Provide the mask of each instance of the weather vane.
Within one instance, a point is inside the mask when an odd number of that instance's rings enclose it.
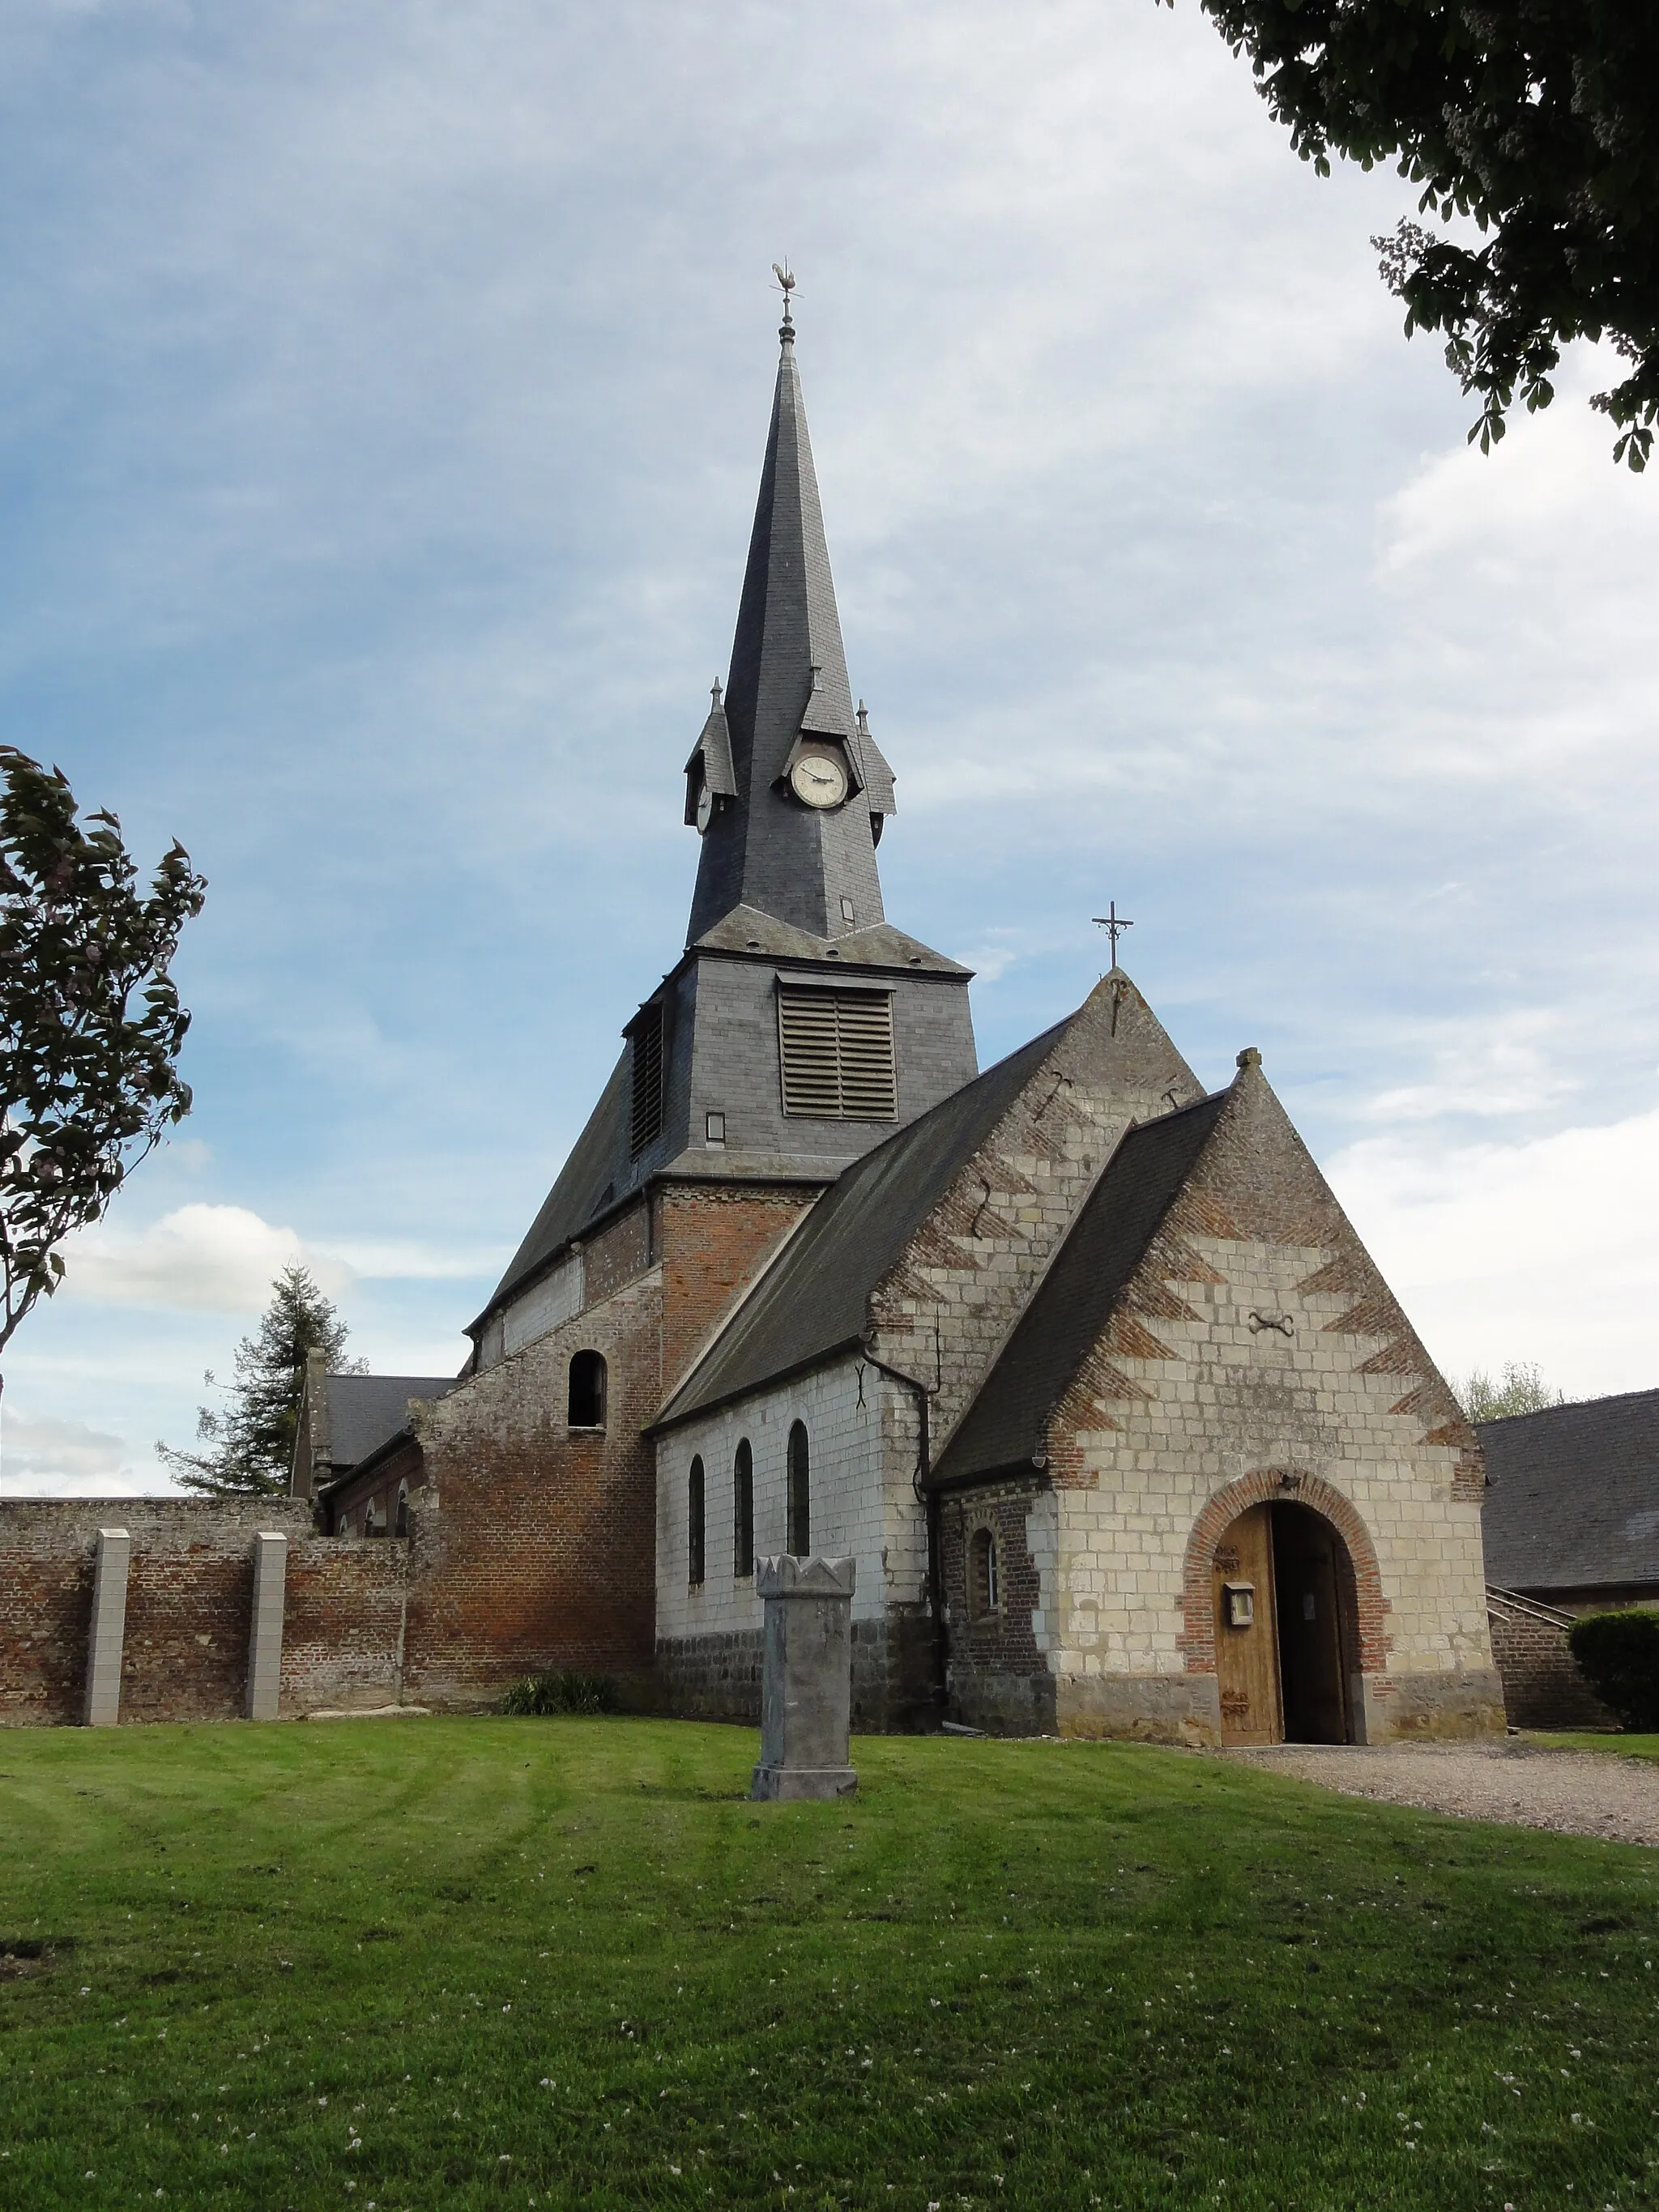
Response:
[[[1108,916],[1092,918],[1097,925],[1107,930],[1110,945],[1113,967],[1117,966],[1117,951],[1119,939],[1122,933],[1134,926],[1132,921],[1116,915],[1115,900],[1109,903]]]
[[[791,296],[797,284],[797,277],[788,270],[787,260],[783,265],[775,262],[771,266],[778,281],[776,289],[781,291],[784,301],[783,321],[786,328],[793,329]]]

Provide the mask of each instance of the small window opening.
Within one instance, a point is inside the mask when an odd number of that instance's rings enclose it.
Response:
[[[805,1558],[811,1551],[810,1474],[808,1433],[803,1423],[796,1421],[790,1430],[787,1448],[787,1549],[791,1554]]]
[[[726,1142],[726,1116],[723,1111],[709,1111],[706,1116],[706,1141],[708,1145],[723,1146]]]
[[[702,1584],[705,1578],[705,1473],[703,1460],[699,1455],[691,1460],[688,1486],[688,1527],[689,1582],[694,1586]]]
[[[980,1620],[997,1613],[1000,1598],[999,1548],[994,1533],[988,1528],[981,1528],[975,1531],[969,1546],[969,1601],[971,1615]]]
[[[659,1000],[644,1006],[629,1026],[631,1064],[630,1153],[636,1156],[653,1141],[661,1132],[664,1118],[664,1008]]]
[[[752,1577],[755,1570],[754,1541],[753,1463],[751,1446],[747,1439],[741,1440],[736,1449],[733,1471],[733,1576],[739,1580]]]
[[[606,1425],[607,1371],[605,1358],[594,1350],[578,1351],[570,1362],[568,1378],[568,1425],[573,1429],[603,1430]]]
[[[842,915],[844,920],[850,921],[855,920],[854,902],[850,896],[842,895],[840,901]]]
[[[408,1485],[405,1481],[399,1484],[397,1498],[395,1534],[400,1539],[408,1535]]]

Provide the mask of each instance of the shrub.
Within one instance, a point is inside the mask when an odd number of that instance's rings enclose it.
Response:
[[[1659,1612],[1632,1609],[1589,1614],[1577,1620],[1569,1632],[1569,1647],[1595,1692],[1629,1731],[1659,1730]]]
[[[505,1715],[543,1717],[566,1714],[599,1714],[616,1712],[621,1708],[616,1684],[611,1678],[588,1674],[574,1670],[551,1670],[525,1677],[513,1684],[501,1698],[499,1711]]]

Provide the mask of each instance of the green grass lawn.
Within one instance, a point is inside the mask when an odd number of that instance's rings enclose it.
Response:
[[[847,1805],[750,1807],[744,1797],[756,1739],[744,1730],[646,1721],[410,1720],[306,1726],[15,1731],[0,1739],[0,1947],[47,1943],[49,1952],[0,1984],[0,2204],[376,2208],[496,2206],[1078,2207],[1374,2208],[1632,2208],[1659,2203],[1659,1857],[1638,1848],[1461,1823],[1327,1794],[1259,1770],[1156,1750],[945,1739],[860,1741],[860,1796]]]
[[[1604,1732],[1528,1732],[1527,1741],[1547,1748],[1565,1748],[1599,1751],[1648,1760],[1659,1760],[1659,1734]]]

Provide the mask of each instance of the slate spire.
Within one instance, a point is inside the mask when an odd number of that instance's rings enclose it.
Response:
[[[688,764],[688,819],[694,819],[702,782],[711,796],[689,931],[692,945],[741,905],[828,940],[884,920],[874,849],[882,818],[894,809],[891,774],[853,705],[794,349],[794,334],[787,299],[774,404],[726,687]],[[830,752],[844,762],[848,785],[846,803],[826,811],[805,806],[789,788],[788,774],[802,750]]]

